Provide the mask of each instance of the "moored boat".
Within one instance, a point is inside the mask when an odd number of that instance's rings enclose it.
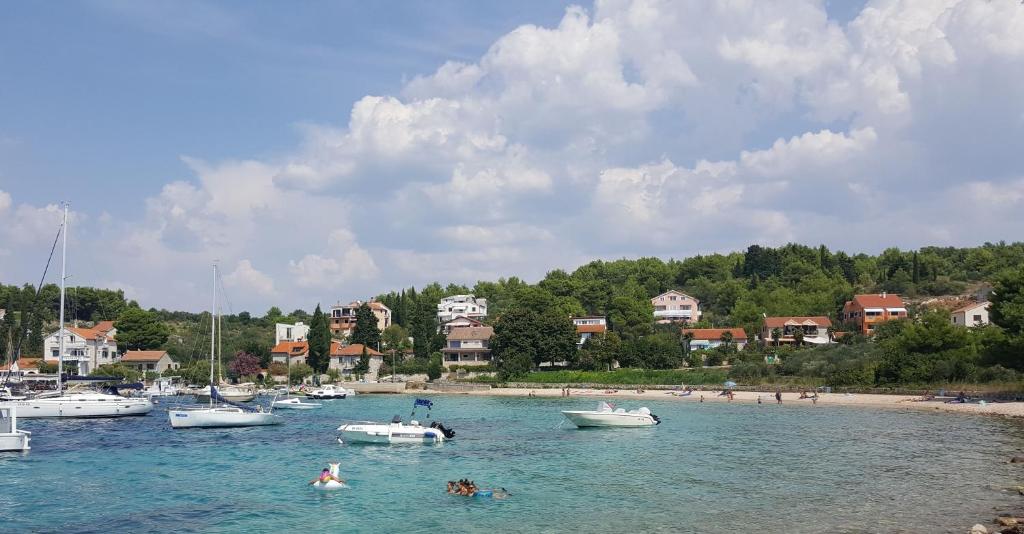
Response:
[[[30,450],[31,432],[17,429],[17,408],[13,406],[0,406],[0,451],[26,451]]]
[[[435,420],[430,426],[425,427],[415,420],[410,421],[409,425],[402,423],[400,416],[396,415],[390,423],[370,422],[354,422],[341,425],[337,429],[341,434],[340,443],[366,443],[389,444],[409,443],[420,444],[437,444],[453,438],[456,433]]]
[[[601,402],[597,410],[591,411],[562,411],[563,415],[570,421],[578,427],[637,427],[652,426],[660,424],[660,420],[656,415],[652,414],[648,408],[642,407],[636,410],[628,411],[622,408],[617,408],[606,402]]]
[[[322,407],[321,403],[304,402],[299,397],[290,397],[283,399],[274,401],[272,404],[273,408],[280,409],[292,409],[305,410],[314,409]]]
[[[344,399],[353,392],[351,392],[343,387],[331,385],[326,385],[307,393],[307,397],[314,399],[330,400],[331,399]]]
[[[153,410],[153,404],[148,398],[127,398],[117,395],[92,391],[75,392],[70,391],[59,394],[53,392],[29,399],[4,402],[4,406],[10,405],[19,408],[19,418],[102,418],[146,415]]]

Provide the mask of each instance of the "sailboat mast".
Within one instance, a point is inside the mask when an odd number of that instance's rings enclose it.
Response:
[[[216,261],[213,266],[213,298],[211,310],[211,344],[210,367],[210,399],[209,404],[211,408],[213,405],[214,371],[214,360],[216,337],[216,292],[217,270]]]
[[[58,334],[59,338],[58,363],[57,390],[58,392],[62,391],[62,383],[63,363],[65,348],[65,343],[66,333],[64,332],[65,320],[65,301],[66,289],[65,285],[66,277],[67,239],[67,230],[68,202],[63,202],[63,219],[61,231],[62,235],[62,255],[61,268],[60,291],[59,327]]]

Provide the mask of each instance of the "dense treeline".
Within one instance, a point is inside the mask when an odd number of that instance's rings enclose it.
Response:
[[[677,329],[653,324],[650,298],[669,289],[679,289],[701,299],[704,316],[699,326],[741,326],[752,334],[757,331],[762,315],[826,315],[834,318],[844,302],[856,293],[886,291],[907,296],[949,295],[983,290],[988,284],[1024,264],[1024,243],[987,243],[976,248],[926,247],[912,252],[891,248],[876,256],[791,244],[776,248],[753,245],[743,252],[705,255],[666,261],[656,258],[591,262],[570,272],[555,269],[534,285],[513,277],[468,286],[431,284],[381,295],[377,298],[392,309],[397,331],[384,332],[384,346],[396,345],[407,336],[414,339],[413,350],[423,365],[444,346],[444,337],[436,333],[436,305],[442,297],[468,292],[489,300],[489,324],[516,310],[546,310],[537,322],[554,331],[565,332],[565,327],[552,318],[586,314],[607,315],[612,334],[566,359],[577,369],[605,369],[614,361],[633,367],[667,368],[695,362],[694,356],[681,348]],[[9,311],[0,325],[0,355],[7,357],[21,343],[24,355],[38,355],[42,350],[42,334],[53,329],[59,306],[59,288],[49,283],[36,294],[35,288],[0,285],[0,307]],[[300,309],[287,314],[273,306],[262,318],[245,311],[223,315],[223,353],[228,361],[238,352],[251,353],[267,364],[275,322],[310,321],[310,314]],[[209,314],[149,309],[146,315],[166,325],[166,335],[149,325],[138,338],[145,340],[164,340],[159,347],[169,351],[176,360],[186,362],[206,357],[209,341]],[[122,291],[81,287],[68,289],[66,310],[68,321],[116,320],[139,304],[126,300]],[[521,366],[530,360],[533,366],[548,357],[517,346],[515,359]],[[975,350],[977,370],[987,365],[990,352]],[[711,354],[711,363],[729,359],[727,354]],[[811,358],[805,350],[787,361]],[[752,374],[768,370],[745,365]],[[874,343],[868,352],[877,352],[883,343]],[[1018,368],[1002,358],[1003,367]],[[793,362],[779,372],[793,370]]]

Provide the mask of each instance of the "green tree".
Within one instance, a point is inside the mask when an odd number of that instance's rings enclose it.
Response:
[[[363,345],[361,354],[358,361],[353,369],[353,373],[358,377],[361,377],[366,374],[369,370],[369,357],[366,345]]]
[[[117,377],[127,381],[138,381],[143,375],[136,370],[119,363],[115,364],[104,364],[97,367],[89,374],[92,376],[104,376]]]
[[[45,374],[54,374],[58,371],[58,367],[57,363],[53,363],[41,360],[37,364],[37,368],[40,373]]]
[[[385,348],[389,350],[397,350],[401,351],[409,348],[409,335],[406,329],[397,324],[393,324],[384,329],[381,335],[381,340]]]
[[[159,320],[155,314],[135,307],[129,307],[120,314],[114,324],[117,330],[116,339],[120,349],[125,350],[154,350],[159,348],[167,342],[169,334],[167,326]]]
[[[308,377],[314,375],[314,370],[311,366],[304,363],[291,364],[289,377],[292,384],[301,384]]]
[[[625,340],[635,339],[653,332],[653,314],[654,310],[649,300],[641,300],[620,295],[612,300],[609,307],[608,320],[613,330],[617,332]]]
[[[432,381],[440,378],[443,372],[443,354],[436,352],[429,357],[429,364],[427,368],[427,373],[428,379]]]
[[[351,344],[363,344],[364,346],[378,348],[381,340],[381,333],[377,325],[377,319],[373,311],[367,303],[363,303],[357,308],[356,315],[356,323],[350,338]]]
[[[319,374],[326,373],[330,362],[330,350],[331,342],[329,326],[326,318],[318,303],[310,322],[310,329],[307,338],[309,349],[309,354],[307,358],[307,363],[313,371]]]
[[[771,330],[771,338],[775,346],[780,346],[780,340],[782,336],[783,332],[781,328],[776,327]]]

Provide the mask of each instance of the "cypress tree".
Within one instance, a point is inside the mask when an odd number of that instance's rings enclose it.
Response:
[[[308,336],[309,354],[307,360],[308,365],[318,374],[323,374],[327,371],[330,361],[330,350],[331,340],[329,326],[326,318],[318,303],[310,323],[310,330]]]

